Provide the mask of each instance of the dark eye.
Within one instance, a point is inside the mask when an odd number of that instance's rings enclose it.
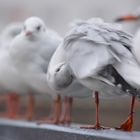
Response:
[[[39,31],[41,28],[41,26],[37,26],[36,29]]]
[[[56,72],[59,72],[60,70],[60,68],[58,68],[57,67]]]

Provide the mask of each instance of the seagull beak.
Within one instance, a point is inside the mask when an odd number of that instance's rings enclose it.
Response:
[[[27,36],[31,36],[32,34],[32,32],[30,31],[28,31],[24,34]]]
[[[116,19],[115,22],[119,22],[128,21],[135,21],[139,19],[140,17],[139,16],[131,15],[126,15],[128,16],[124,16]]]

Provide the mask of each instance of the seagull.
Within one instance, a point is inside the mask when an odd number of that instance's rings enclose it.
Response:
[[[129,21],[130,22],[131,21],[135,21],[139,20],[140,16],[140,7],[138,7],[135,11],[130,14],[119,17],[115,19],[116,22]]]
[[[36,93],[40,95],[44,94],[49,95],[53,98],[54,102],[55,109],[54,111],[55,121],[59,119],[57,117],[60,113],[60,103],[61,99],[59,95],[56,91],[54,91],[49,87],[46,79],[46,75],[48,66],[48,64],[52,55],[60,43],[62,39],[56,32],[46,27],[45,22],[44,24],[43,20],[38,17],[30,17],[24,21],[22,32],[12,40],[9,51],[11,60],[14,66],[20,75],[22,79],[29,89],[28,93],[29,92],[32,98],[32,100],[30,103],[29,109],[30,111],[29,116],[32,116],[33,111],[34,107],[34,101],[33,94]]]
[[[92,96],[92,91],[84,86],[77,81],[79,80],[74,79],[72,75],[69,72],[69,66],[68,68],[66,64],[65,66],[65,58],[64,53],[62,48],[60,47],[58,47],[51,58],[51,59],[49,63],[47,74],[47,80],[50,87],[54,90],[55,90],[60,93],[61,97],[65,98],[64,99],[64,106],[63,104],[64,109],[62,111],[62,115],[60,118],[60,123],[69,124],[70,124],[71,120],[72,107],[72,103],[73,97],[76,98],[84,98]],[[61,44],[59,45],[61,46]],[[57,74],[58,73],[60,74]]]
[[[115,24],[104,23],[101,19],[93,19],[93,18],[86,21],[82,21],[74,23],[72,28],[66,35],[63,41],[55,53],[60,52],[62,55],[56,54],[56,62],[58,59],[64,62],[61,64],[55,64],[47,74],[48,80],[50,80],[50,84],[55,88],[62,87],[65,89],[71,85],[75,78],[77,80],[84,86],[85,86],[91,90],[93,90],[93,96],[95,96],[96,110],[96,121],[95,125],[88,126],[83,128],[104,129],[104,127],[100,125],[99,114],[99,97],[121,97],[128,95],[132,95],[132,100],[130,114],[128,118],[118,129],[126,131],[131,131],[133,124],[133,117],[134,109],[135,97],[140,95],[136,89],[135,85],[132,84],[131,79],[139,84],[137,80],[132,78],[134,71],[139,72],[139,66],[131,52],[131,44],[132,36],[122,31],[121,27]],[[54,70],[54,74],[52,76],[49,72]],[[128,69],[127,66],[131,68],[131,70]],[[130,78],[128,74],[131,74]],[[132,67],[135,66],[135,68]]]
[[[14,37],[19,34],[22,28],[22,24],[20,23],[11,23],[3,29],[0,35],[0,49],[1,57],[0,55],[1,71],[0,69],[1,75],[1,88],[3,88],[3,91],[1,91],[1,94],[8,92],[8,117],[12,118],[16,118],[17,116],[18,108],[19,96],[14,92],[17,91],[13,88],[11,88],[14,84],[13,85],[14,81],[12,82],[11,80],[7,79],[10,78],[12,73],[13,73],[12,68],[10,68],[10,66],[12,67],[12,65],[9,59],[8,53],[7,50],[9,46],[9,45]],[[7,77],[5,76],[5,80],[4,78],[4,74],[5,75],[7,75]],[[16,77],[15,78],[16,80]]]
[[[139,56],[140,49],[139,44],[140,46],[140,27],[136,32],[133,39],[132,44],[133,44],[132,51],[136,58],[136,59],[140,65],[140,54]],[[135,10],[132,14],[126,15],[125,15],[116,19],[116,22],[131,22],[129,21],[133,22],[131,21],[136,21],[140,20],[140,7],[138,7],[136,11]]]

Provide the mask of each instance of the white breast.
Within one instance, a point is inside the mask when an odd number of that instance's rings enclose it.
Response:
[[[134,54],[135,55],[138,62],[140,63],[140,31],[139,29],[135,36],[133,40],[133,50],[132,50]]]

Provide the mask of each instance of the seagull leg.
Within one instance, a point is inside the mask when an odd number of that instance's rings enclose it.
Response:
[[[67,110],[66,114],[65,123],[66,124],[70,125],[72,117],[71,118],[72,114],[72,110],[73,98],[72,97],[68,97],[67,107],[66,112]]]
[[[66,113],[67,107],[68,97],[66,96],[65,95],[64,100],[62,105],[62,109],[61,116],[59,122],[63,124],[65,123]]]
[[[55,101],[54,99],[54,110],[52,118],[54,118],[52,120],[48,121],[48,123],[53,124],[58,124],[59,123],[59,119],[61,114],[61,106],[62,108],[61,103],[61,97],[59,94],[56,99]]]
[[[19,96],[15,93],[11,93],[8,97],[8,105],[7,103],[8,109],[8,114],[9,118],[13,119],[17,119],[18,118],[19,104]]]
[[[6,101],[6,105],[8,105],[7,98],[8,100],[9,95],[10,94],[6,95],[1,95],[0,98],[0,104],[2,104],[3,105]],[[0,118],[6,117],[4,118],[8,117],[9,113],[8,110],[8,106],[6,112],[1,112],[0,114]]]
[[[59,94],[57,97],[53,102],[54,110],[53,108],[53,113],[51,119],[47,119],[42,121],[40,121],[36,124],[50,123],[48,124],[58,124],[59,122],[60,117],[61,113],[61,97]]]
[[[96,90],[95,92],[95,97],[96,111],[96,121],[95,125],[89,125],[83,126],[80,128],[93,129],[99,130],[102,129],[110,129],[108,127],[104,127],[100,125],[99,116],[99,94]]]
[[[27,109],[27,120],[30,121],[32,120],[34,115],[35,109],[35,99],[33,95],[31,93],[29,96],[29,100],[28,104],[29,102]]]
[[[136,97],[134,95],[132,98],[131,104],[130,113],[126,121],[124,123],[123,122],[119,128],[115,128],[117,129],[125,131],[132,131],[133,123],[134,112],[135,100]]]
[[[68,97],[66,96],[64,100],[63,108],[64,106],[63,111],[60,119],[60,123],[61,123],[65,124],[70,125],[71,121],[72,108],[73,98],[72,97]]]

